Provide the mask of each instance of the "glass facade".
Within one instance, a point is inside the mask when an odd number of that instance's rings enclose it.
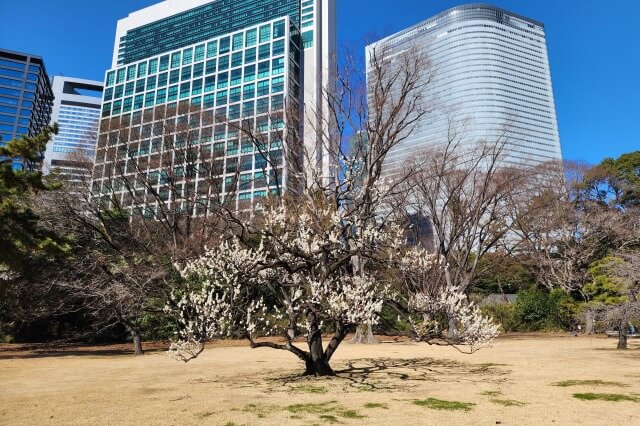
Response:
[[[153,217],[168,208],[198,214],[210,208],[211,203],[224,202],[239,209],[248,208],[272,191],[286,189],[288,180],[285,106],[296,109],[300,95],[300,50],[298,32],[286,16],[281,19],[267,20],[253,26],[168,51],[107,71],[101,113],[101,119],[93,179],[93,190],[112,200],[114,196],[124,205],[131,207],[132,213]],[[134,177],[142,161],[145,166],[145,174],[152,179],[153,186],[144,190],[158,193],[167,204],[151,206],[146,202],[143,207],[132,200],[127,185],[113,185],[113,176]],[[186,189],[199,195],[197,203],[182,196]],[[258,135],[262,146],[256,148],[255,141],[246,137],[247,132]]]
[[[54,100],[51,118],[52,123],[56,122],[59,126],[59,132],[49,142],[46,148],[43,165],[43,172],[47,174],[53,172],[57,173],[59,178],[67,182],[80,183],[86,184],[90,177],[90,173],[86,166],[85,160],[80,161],[79,155],[90,159],[94,158],[100,114],[103,88],[102,82],[63,76],[54,76],[53,83]]]
[[[136,61],[197,43],[281,17],[288,16],[293,24],[299,26],[301,17],[300,13],[301,4],[299,0],[218,0],[128,31],[119,41],[118,64],[128,64]],[[311,3],[311,0],[302,3]]]
[[[0,146],[11,140],[24,135],[32,136],[38,133],[49,123],[53,98],[51,85],[42,60],[40,57],[0,49]]]
[[[457,126],[463,144],[471,145],[481,140],[490,141],[506,140],[505,163],[509,165],[533,164],[562,159],[544,28],[542,23],[492,6],[472,4],[453,8],[410,28],[367,47],[369,55],[374,49],[385,54],[412,50],[418,55],[424,55],[431,63],[431,73],[425,72],[425,78],[430,78],[423,100],[426,108],[434,110],[420,122],[408,139],[388,153],[388,166],[392,171],[401,168],[405,162],[427,148],[446,142],[450,124]]]
[[[100,113],[99,108],[73,105],[62,105],[57,119],[59,126],[59,133],[55,137],[53,148],[53,152],[58,153],[72,153],[80,151],[91,157],[94,157],[95,143],[99,121]]]

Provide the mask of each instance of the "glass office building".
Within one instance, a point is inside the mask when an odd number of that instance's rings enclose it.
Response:
[[[429,148],[447,142],[450,125],[460,133],[460,144],[468,147],[480,140],[491,141],[506,140],[504,165],[534,164],[562,159],[544,27],[543,23],[492,6],[481,4],[471,4],[452,8],[408,29],[367,46],[367,55],[377,54],[391,57],[406,52],[416,55],[424,55],[431,63],[431,71],[425,71],[424,79],[431,78],[423,95],[424,108],[433,111],[422,118],[409,138],[389,153],[387,166],[391,170],[399,170],[405,162]]]
[[[93,178],[93,191],[115,194],[136,212],[125,187],[112,184],[114,175],[144,164],[144,173],[152,179],[153,187],[144,190],[158,193],[175,209],[186,209],[194,214],[200,213],[221,200],[240,209],[251,208],[270,192],[289,189],[295,177],[288,159],[314,157],[295,151],[299,145],[287,142],[305,131],[302,116],[307,107],[322,108],[323,91],[334,74],[326,77],[322,64],[327,68],[335,48],[334,28],[321,24],[323,14],[334,16],[335,0],[217,0],[167,0],[161,3],[133,13],[118,23],[112,69],[107,71]],[[187,187],[200,198],[194,203],[180,196]],[[312,167],[328,167],[323,154]],[[259,136],[261,147],[248,138],[248,133]],[[143,213],[150,217],[157,213],[147,206]],[[181,180],[181,191],[175,191],[175,180]]]
[[[51,85],[42,58],[29,54],[0,49],[0,146],[13,139],[23,136],[34,136],[49,124],[52,108],[53,97]],[[19,168],[20,162],[16,161],[15,166]]]
[[[61,176],[64,180],[77,182],[82,180],[87,173],[86,166],[81,163],[83,157],[94,159],[99,123],[103,90],[103,82],[61,76],[54,76],[53,81],[53,88],[54,100],[51,118],[51,123],[59,123],[59,133],[48,143],[45,154],[43,168],[45,174],[55,172]]]

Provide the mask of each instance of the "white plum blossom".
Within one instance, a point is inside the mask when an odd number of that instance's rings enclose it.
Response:
[[[289,350],[308,363],[318,355],[310,355],[320,341],[324,325],[330,324],[335,333],[324,355],[328,360],[347,333],[359,325],[377,325],[385,302],[392,298],[391,283],[383,272],[387,268],[397,269],[414,284],[406,286],[406,299],[411,313],[433,317],[441,312],[454,313],[461,329],[456,343],[468,345],[474,349],[491,341],[497,335],[497,328],[456,288],[432,289],[424,285],[438,260],[422,248],[406,249],[401,226],[391,223],[382,225],[371,221],[363,221],[355,215],[350,217],[345,210],[310,201],[309,205],[291,207],[284,204],[264,210],[255,241],[250,245],[237,239],[222,242],[218,247],[207,249],[204,255],[178,268],[188,286],[179,293],[174,293],[167,309],[176,314],[180,331],[170,350],[172,357],[186,361],[198,356],[206,341],[217,338],[244,337],[249,339],[253,347],[272,347]],[[415,334],[422,340],[439,331],[438,325],[425,322],[421,327],[414,327]],[[309,343],[310,351],[306,353],[293,344],[298,337]],[[285,340],[284,344],[257,341],[263,336],[275,336]],[[369,261],[375,261],[379,268],[367,268],[362,265]]]
[[[441,337],[442,327],[434,319],[439,314],[444,317],[455,320],[459,328],[453,342],[468,345],[472,352],[491,343],[498,335],[498,326],[490,318],[483,315],[478,307],[462,292],[460,288],[453,285],[448,285],[443,288],[430,286],[434,274],[441,273],[446,274],[448,266],[434,255],[421,248],[417,247],[406,252],[400,263],[400,268],[407,280],[408,304],[411,311],[422,314],[424,321],[413,326],[418,339],[427,340],[434,336]]]

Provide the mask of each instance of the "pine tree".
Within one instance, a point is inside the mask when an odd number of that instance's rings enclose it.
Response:
[[[62,239],[49,230],[43,228],[39,222],[39,218],[34,209],[34,199],[39,192],[56,189],[44,183],[41,169],[43,154],[49,140],[59,129],[55,123],[33,137],[26,136],[10,141],[4,146],[0,147],[0,271],[23,273],[29,270],[28,265],[42,256],[48,257],[63,255],[67,250],[67,246]],[[21,162],[21,167],[14,167],[14,162]]]

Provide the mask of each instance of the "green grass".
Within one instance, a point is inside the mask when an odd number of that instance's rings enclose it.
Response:
[[[337,401],[327,401],[329,402],[319,403],[295,404],[286,407],[286,410],[295,415],[308,414],[316,414],[320,415],[320,418],[328,421],[327,416],[330,417],[336,418],[340,417],[348,419],[361,419],[366,417],[354,410],[348,409],[343,406],[338,404]]]
[[[200,418],[200,419],[204,419],[209,417],[215,414],[215,412],[209,411],[205,412],[196,414],[196,416]]]
[[[350,419],[361,419],[367,417],[362,415],[361,415],[354,410],[342,410],[337,413],[342,417]]]
[[[244,407],[242,411],[251,413],[255,415],[259,418],[264,418],[268,415],[273,413],[279,410],[279,406],[271,406],[255,404],[249,404]]]
[[[424,400],[415,400],[412,402],[416,405],[439,410],[458,411],[456,410],[469,411],[477,404],[455,401],[449,401],[441,400],[433,398],[429,398]]]
[[[496,397],[501,395],[503,394],[499,391],[485,391],[480,394],[484,396]]]
[[[604,386],[623,387],[627,387],[628,385],[622,383],[598,380],[566,380],[559,382],[553,383],[553,386],[565,387],[580,386]]]
[[[324,387],[320,386],[308,385],[302,385],[290,388],[290,391],[296,393],[303,393],[320,394],[324,394],[328,392],[328,390]]]
[[[290,405],[285,409],[294,414],[306,413],[307,414],[323,414],[328,411],[335,409],[335,405],[338,401],[328,401],[330,402],[318,403],[296,404]]]
[[[491,399],[490,401],[493,403],[507,407],[517,406],[520,407],[526,405],[526,403],[520,401],[507,399]]]
[[[572,396],[577,399],[589,401],[599,400],[602,401],[619,402],[623,401],[638,402],[640,398],[628,395],[618,394],[596,393],[576,393]]]
[[[382,403],[366,403],[364,406],[365,408],[370,409],[378,409],[376,408],[383,409],[389,409],[388,404]]]
[[[330,415],[320,415],[319,418],[329,423],[340,423],[336,416]]]

